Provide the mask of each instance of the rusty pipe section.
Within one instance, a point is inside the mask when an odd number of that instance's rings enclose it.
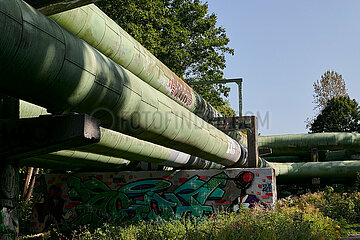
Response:
[[[153,87],[200,117],[206,119],[222,115],[165,65],[139,43],[96,6],[93,3],[82,7],[59,13],[49,17],[60,25],[72,33],[85,41],[114,61],[122,66]]]

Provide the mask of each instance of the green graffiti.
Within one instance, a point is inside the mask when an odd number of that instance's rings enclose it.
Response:
[[[1,228],[3,232],[5,232],[4,217],[3,210],[0,211],[1,213]]]
[[[94,177],[83,179],[73,176],[68,177],[67,182],[70,203],[78,203],[67,208],[63,208],[63,212],[61,217],[68,216],[61,224],[61,230],[68,230],[73,229],[80,225],[84,225],[88,224],[92,227],[98,227],[105,222],[119,223],[125,220],[131,220],[135,221],[162,218],[180,218],[184,216],[190,215],[198,217],[214,213],[214,208],[210,205],[210,201],[219,200],[223,197],[225,192],[222,188],[226,186],[229,177],[223,172],[212,177],[207,181],[202,180],[197,176],[192,177],[176,188],[171,191],[172,182],[162,179],[146,179],[133,182],[124,185],[115,190],[110,188],[107,184]]]

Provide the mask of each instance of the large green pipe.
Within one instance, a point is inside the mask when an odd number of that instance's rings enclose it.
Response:
[[[241,146],[234,140],[182,107],[106,57],[81,40],[64,30],[55,23],[38,12],[20,0],[0,0],[0,17],[1,21],[0,30],[0,67],[0,90],[6,94],[26,100],[47,108],[51,112],[60,112],[67,111],[91,114],[115,130],[130,134],[138,138],[147,140],[225,165],[244,164],[241,160]]]
[[[167,166],[177,167],[200,168],[222,168],[223,166],[194,156],[148,142],[131,137],[124,134],[101,127],[101,138],[98,143],[76,148],[72,151],[66,150],[53,153],[33,158],[32,161],[45,158],[60,161],[64,161],[73,159],[74,163],[80,161],[89,162],[93,161],[113,165],[117,164],[120,165],[127,164],[128,160],[155,163]],[[33,117],[37,117],[40,115],[47,114],[46,109],[36,105],[24,101],[20,101],[19,114],[20,118]],[[88,165],[84,164],[85,168]]]
[[[87,154],[80,154],[75,155],[67,154],[67,150],[59,152],[61,153],[50,154],[29,158],[20,160],[18,165],[24,166],[28,166],[45,168],[58,170],[85,171],[97,170],[98,171],[110,171],[128,169],[139,163],[134,161],[132,162],[125,160],[126,159],[114,158],[89,153]]]
[[[344,149],[356,152],[360,152],[360,133],[314,133],[312,134],[292,134],[288,135],[266,136],[262,136],[258,138],[258,144],[259,148],[263,147],[272,148],[273,152],[271,156],[282,156],[280,155],[291,156],[298,155],[309,156],[311,149],[315,148],[320,151],[333,150],[339,150]]]
[[[331,161],[342,160],[351,159],[353,160],[358,159],[356,160],[360,159],[358,154],[356,152],[347,150],[348,149],[343,149],[341,150],[332,151],[328,151],[325,153],[325,157],[327,161]]]
[[[274,162],[282,162],[280,163],[287,162],[302,162],[304,159],[298,156],[278,156],[270,157],[264,156],[263,159],[267,160],[265,161]]]
[[[300,182],[304,180],[310,180],[314,178],[319,178],[322,180],[334,181],[339,179],[348,180],[355,180],[360,171],[360,161],[333,161],[331,162],[311,162],[289,163],[279,163],[269,162],[263,166],[266,167],[271,167],[275,169],[275,173],[277,177],[277,181],[286,182]]]
[[[359,157],[352,152],[347,150],[338,150],[332,151],[324,150],[319,153],[319,161],[333,161],[350,160],[359,159]],[[271,157],[266,156],[262,157],[266,160],[270,162],[304,162],[304,161],[309,159],[309,154],[305,156],[295,156],[297,155],[290,156],[269,156]]]
[[[75,35],[87,42],[108,57],[133,73],[141,79],[199,116],[203,118],[209,118],[221,115],[181,79],[165,65],[120,27],[94,4],[89,5],[74,9],[51,16],[57,23]]]

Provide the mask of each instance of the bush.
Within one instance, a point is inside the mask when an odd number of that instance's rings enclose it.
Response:
[[[339,227],[335,221],[322,215],[319,211],[313,208],[307,208],[306,211],[300,211],[298,208],[290,206],[283,206],[273,210],[266,209],[259,207],[254,210],[244,209],[237,213],[228,213],[224,212],[216,215],[210,218],[186,218],[179,220],[161,220],[145,222],[141,222],[136,224],[127,224],[123,226],[114,226],[106,224],[101,228],[94,230],[85,227],[73,233],[69,239],[137,239],[170,239],[188,240],[207,239],[272,239],[336,239],[340,238]],[[50,235],[44,237],[44,239],[57,239],[65,237],[54,230]]]
[[[241,209],[241,211],[236,213],[229,213],[223,212],[210,217],[198,218],[185,218],[178,220],[161,220],[133,223],[124,223],[120,226],[115,226],[107,224],[100,228],[94,230],[87,227],[71,232],[67,239],[114,239],[153,239],[157,240],[168,239],[192,240],[203,239],[285,239],[337,239],[355,231],[360,231],[360,193],[334,193],[332,188],[330,187],[321,192],[303,194],[299,197],[288,197],[284,199],[278,200],[277,205],[271,209],[265,209],[259,205],[252,209]],[[66,238],[63,234],[54,229],[42,236],[41,239],[62,239]],[[22,239],[28,239],[32,236],[23,236]]]
[[[316,208],[326,216],[338,221],[348,223],[354,223],[352,222],[360,223],[360,193],[339,193],[333,192],[332,187],[327,187],[324,192],[310,193],[302,195],[299,197],[288,198],[278,201],[278,204],[297,207],[302,210],[310,206]]]

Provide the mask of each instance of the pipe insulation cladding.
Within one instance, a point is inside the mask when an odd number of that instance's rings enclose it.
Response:
[[[128,70],[153,87],[177,102],[201,118],[214,118],[222,115],[212,106],[208,103],[179,77],[118,25],[109,17],[96,6],[91,4],[64,12],[49,16],[61,26],[85,41],[108,57]]]
[[[351,151],[356,152],[360,152],[360,133],[332,132],[327,132],[325,133],[297,134],[278,135],[272,136],[262,136],[258,138],[258,144],[259,148],[271,148],[273,152],[270,156],[309,156],[311,151],[314,147],[320,151],[326,151],[328,150],[333,151],[345,149]]]
[[[74,171],[86,171],[97,170],[97,171],[126,170],[124,169],[130,170],[134,165],[139,163],[134,161],[129,161],[125,159],[84,152],[76,151],[63,150],[56,152],[47,154],[28,158],[19,160],[19,166],[28,166],[44,168],[61,170]]]
[[[104,126],[136,137],[206,159],[227,166],[235,165],[240,166],[245,164],[240,144],[175,102],[156,90],[127,70],[121,67],[89,45],[65,30],[51,20],[20,0],[0,0],[0,46],[2,50],[0,54],[0,89],[3,93],[29,101],[46,108],[51,112],[72,112],[87,113],[101,120]]]
[[[51,162],[55,163],[53,167],[56,168],[59,162],[73,162],[75,167],[82,166],[82,169],[93,168],[102,163],[107,165],[116,166],[128,165],[129,161],[141,161],[179,168],[206,169],[222,169],[222,165],[181,152],[145,141],[114,131],[100,127],[101,138],[98,143],[83,146],[72,149],[59,151],[27,159],[21,161],[22,164],[31,163],[39,164],[44,162],[44,160],[53,160],[45,165],[48,167],[51,166]],[[47,114],[46,109],[36,105],[20,100],[19,113],[20,118],[24,118],[37,117],[41,115]]]
[[[274,169],[277,177],[277,182],[287,183],[294,182],[298,183],[305,180],[310,180],[314,178],[320,178],[324,180],[346,179],[352,181],[357,177],[360,170],[360,161],[350,161],[343,161],[321,162],[307,162],[287,163],[283,163],[269,162],[263,161],[263,167],[270,167]]]

